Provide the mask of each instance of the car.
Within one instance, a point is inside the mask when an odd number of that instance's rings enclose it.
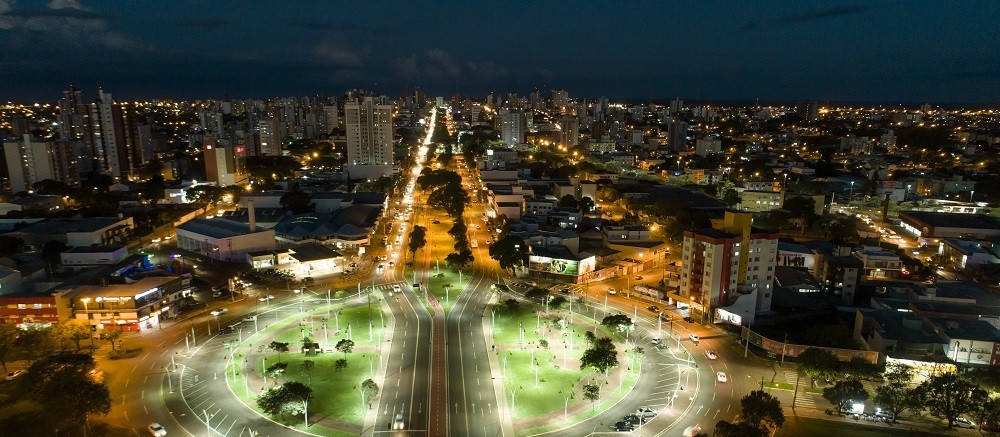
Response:
[[[228,308],[220,308],[209,312],[213,316],[218,316],[224,314],[228,312]]]
[[[441,222],[439,220],[435,219],[436,220],[432,220],[432,224],[440,224]]]
[[[626,421],[619,421],[614,423],[611,427],[613,430],[621,432],[629,432],[634,430],[635,426],[630,423]]]
[[[302,282],[305,283],[313,283],[314,281],[315,280],[311,277],[304,277],[303,279],[302,277]]]
[[[381,264],[377,267],[376,274],[381,275],[385,267],[383,267],[385,266]]]
[[[357,263],[352,263],[348,266],[355,269],[357,267]]]
[[[646,422],[645,418],[635,414],[628,414],[623,417],[623,421],[630,423],[634,426],[643,424]]]
[[[708,349],[705,353],[708,359],[712,360],[716,360],[718,358],[717,354],[713,351],[709,350]]]
[[[221,329],[221,334],[229,334],[234,332],[236,330],[231,326],[226,326]]]
[[[389,263],[389,267],[394,267],[395,265],[394,261],[390,261]],[[393,255],[395,256],[395,252]]]
[[[161,238],[155,238],[150,241],[153,243],[160,243],[162,241]]]
[[[170,235],[168,235],[163,238],[168,241],[172,239],[172,236]]]
[[[958,417],[952,422],[952,426],[954,427],[971,429],[975,429],[977,426],[969,420],[963,417]]]
[[[694,437],[702,433],[702,429],[699,425],[696,425],[685,428],[681,435],[684,437]]]
[[[638,408],[635,414],[643,418],[650,418],[654,417],[658,414],[657,410],[647,406],[643,406]]]
[[[147,425],[147,429],[150,434],[155,437],[163,437],[167,435],[166,429],[159,424],[154,422]]]
[[[8,380],[12,380],[18,377],[24,373],[26,372],[23,370],[16,370],[6,374],[5,379]]]
[[[394,284],[392,287],[393,292],[398,293],[402,292],[401,291],[401,286],[398,284]]]
[[[656,338],[651,339],[650,343],[655,346],[656,345],[662,344],[662,339],[658,337],[654,337]]]
[[[561,293],[565,294],[569,294],[570,292],[570,288],[568,287],[562,287],[560,290]]]
[[[258,299],[259,301],[264,302],[276,298],[272,295],[266,295],[268,296],[263,296]]]
[[[698,335],[694,334],[690,334],[689,337],[692,342],[696,344],[698,344],[698,343],[700,339]]]
[[[660,310],[657,305],[652,305],[647,308],[650,312],[659,313],[660,311]]]
[[[405,425],[402,413],[397,413],[394,418],[392,425],[392,429],[395,430],[401,430],[405,429]]]
[[[255,315],[248,315],[242,320],[249,322],[255,321],[257,320],[257,316]]]
[[[682,320],[688,323],[692,323],[693,321],[693,320],[690,316],[686,316],[682,318]]]
[[[610,288],[609,286],[608,290],[608,294],[611,295],[616,295],[617,293],[617,292],[614,288]]]
[[[721,383],[725,383],[729,380],[728,379],[727,375],[723,372],[719,371],[716,376],[717,377],[717,381]]]
[[[643,277],[638,275],[636,276],[635,276],[634,280],[639,281],[643,280]]]
[[[224,285],[217,285],[219,286],[214,286],[210,289],[214,292],[220,292],[226,288],[226,286]]]

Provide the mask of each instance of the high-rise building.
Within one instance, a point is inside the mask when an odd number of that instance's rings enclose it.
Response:
[[[335,102],[333,103],[335,104],[323,106],[323,120],[322,135],[328,135],[332,131],[340,128],[339,114],[339,110]]]
[[[505,109],[499,110],[498,115],[500,130],[500,139],[510,145],[514,145],[523,144],[527,125],[524,112],[520,110]]]
[[[727,212],[723,221],[715,228],[687,230],[684,234],[680,295],[688,299],[692,308],[700,311],[706,322],[724,321],[740,325],[753,325],[756,315],[770,312],[774,273],[777,256],[777,234],[752,228],[752,214],[747,212]]]
[[[70,89],[63,92],[63,97],[59,100],[58,131],[60,140],[65,141],[89,140],[88,125],[89,112],[87,108],[85,97],[83,92],[71,86]]]
[[[708,137],[706,138],[698,138],[696,141],[695,148],[697,155],[704,157],[713,154],[721,153],[721,148],[722,140],[716,137]]]
[[[688,125],[686,121],[675,119],[668,124],[668,139],[667,144],[669,149],[675,151],[679,152],[687,150],[687,137]]]
[[[683,102],[680,98],[676,98],[670,102],[670,112],[671,114],[675,114],[680,113],[683,109]]]
[[[545,103],[541,96],[540,91],[536,89],[531,92],[529,99],[529,102],[531,109],[538,110],[545,110]]]
[[[216,183],[219,187],[234,185],[245,185],[248,181],[248,175],[245,168],[246,148],[239,146],[219,146],[216,141],[204,141],[204,157],[207,181]]]
[[[563,109],[570,106],[568,92],[564,90],[553,90],[551,94],[552,105],[556,109],[565,110]]]
[[[559,140],[560,145],[568,148],[575,147],[579,144],[579,122],[576,116],[570,115],[563,115],[558,118],[558,122],[560,127]]]
[[[347,140],[347,165],[346,170],[352,173],[351,178],[374,178],[391,175],[393,171],[393,144],[392,103],[384,96],[374,97],[368,96],[345,103],[345,125]]]
[[[256,138],[258,142],[256,149],[256,153],[260,155],[278,156],[281,155],[281,144],[279,130],[279,122],[272,118],[264,118],[259,121],[257,125],[257,134]]]
[[[90,129],[90,155],[82,158],[92,160],[93,165],[89,166],[95,171],[107,172],[116,177],[126,177],[133,174],[152,157],[152,145],[142,143],[143,135],[139,126],[138,109],[135,105],[115,103],[111,94],[98,89],[98,99],[89,107]]]
[[[78,184],[78,172],[76,166],[75,150],[73,144],[68,142],[33,141],[29,134],[24,134],[20,141],[4,142],[3,146],[10,186],[12,192],[19,192],[31,189],[34,183],[47,179],[65,183],[72,186]]]

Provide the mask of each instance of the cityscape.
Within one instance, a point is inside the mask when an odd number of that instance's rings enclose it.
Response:
[[[0,1],[0,258],[0,435],[32,437],[496,436],[501,437],[649,436],[717,437],[1000,436],[1000,87],[995,33],[981,22],[1000,16],[997,5],[941,5],[919,0],[894,9],[861,2],[771,3],[742,10],[735,5],[589,4],[488,5],[310,4],[184,5]],[[709,18],[701,34],[689,23]]]

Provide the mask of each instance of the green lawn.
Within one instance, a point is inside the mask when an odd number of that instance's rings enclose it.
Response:
[[[468,283],[470,278],[469,274],[463,274],[460,283],[458,272],[454,271],[450,268],[446,268],[442,262],[440,273],[437,272],[432,261],[430,272],[429,282],[429,291],[438,301],[446,314],[450,312],[458,296]]]
[[[577,396],[573,390],[584,376],[593,373],[589,370],[585,372],[575,369],[566,369],[557,367],[561,364],[562,354],[538,349],[535,353],[535,360],[538,364],[538,387],[535,386],[535,375],[534,368],[531,364],[531,351],[507,351],[507,391],[514,390],[516,398],[513,413],[514,420],[540,416],[556,410],[562,410],[566,398],[573,402]]]
[[[311,425],[307,432],[332,437],[356,435],[363,423],[365,413],[358,388],[362,381],[373,376],[372,372],[377,371],[379,361],[373,350],[376,345],[383,320],[379,318],[381,311],[378,302],[374,301],[370,309],[367,305],[344,309],[341,303],[330,308],[331,316],[327,318],[327,307],[316,308],[303,314],[287,318],[269,326],[244,342],[245,348],[238,349],[234,363],[241,363],[247,347],[256,351],[260,345],[255,342],[276,331],[275,341],[289,342],[290,352],[279,354],[271,352],[266,353],[268,366],[280,361],[289,364],[286,373],[278,378],[276,382],[299,381],[313,388],[314,397],[309,407],[311,420],[316,421],[327,419],[359,427],[351,432],[319,425]],[[327,322],[327,333],[331,345],[343,338],[347,338],[349,326],[356,351],[347,354],[348,367],[339,373],[334,370],[334,361],[344,358],[344,354],[337,352],[306,356],[298,351],[303,334],[322,344],[324,340],[323,321]],[[227,373],[227,379],[232,390],[240,399],[259,412],[253,399],[262,392],[259,381],[248,387],[244,382],[242,372],[231,367]],[[305,359],[315,362],[315,368],[306,375],[302,363]],[[375,322],[371,341],[368,334],[369,316]],[[304,430],[303,424],[296,420],[286,423],[297,429]],[[254,365],[258,375],[263,369],[264,362],[257,361]],[[270,378],[266,387],[273,386]],[[340,331],[335,330],[339,321]]]
[[[941,434],[910,430],[898,425],[894,427],[867,425],[863,422],[857,423],[850,423],[803,417],[788,417],[784,426],[778,430],[775,437],[796,437],[800,436],[821,437],[862,437],[877,436],[892,437],[896,436],[903,437],[935,437]]]

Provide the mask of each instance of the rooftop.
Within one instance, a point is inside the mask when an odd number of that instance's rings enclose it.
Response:
[[[213,219],[195,218],[177,227],[178,230],[182,230],[210,237],[219,239],[245,235],[265,231],[260,228],[252,232],[247,224],[225,219]]]
[[[901,219],[911,218],[918,221],[933,227],[945,227],[975,229],[993,229],[1000,230],[1000,218],[994,217],[989,215],[981,214],[946,213],[938,212],[915,211],[903,211],[899,213]]]
[[[294,246],[290,248],[293,252],[291,257],[301,262],[307,262],[337,258],[341,257],[341,254],[327,246],[317,243],[305,243]]]
[[[70,218],[46,219],[29,225],[17,230],[17,232],[29,234],[43,235],[72,233],[81,232],[95,232],[102,229],[110,227],[126,219],[115,217],[86,217],[84,218]]]

